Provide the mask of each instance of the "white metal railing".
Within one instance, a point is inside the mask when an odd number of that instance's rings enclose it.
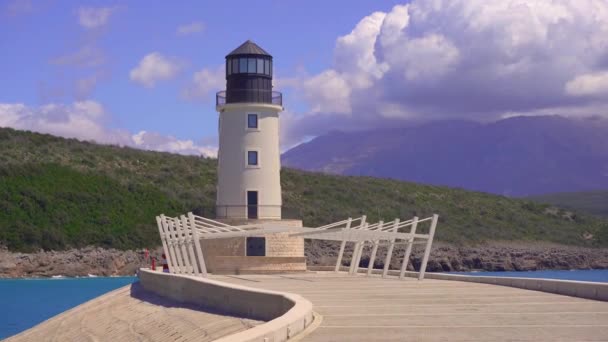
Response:
[[[192,219],[183,215],[179,217],[169,217],[162,214],[156,218],[164,252],[166,257],[170,272],[180,274],[190,274],[206,276],[207,272],[203,254],[200,243],[200,235]]]
[[[340,269],[345,249],[347,243],[354,243],[349,269],[351,275],[358,273],[363,250],[366,244],[371,243],[372,247],[367,274],[372,275],[378,248],[384,247],[388,249],[382,272],[382,278],[387,276],[395,245],[406,245],[406,250],[401,264],[400,279],[404,276],[414,244],[426,244],[418,278],[423,280],[438,220],[438,214],[421,220],[417,217],[402,222],[399,218],[389,222],[380,221],[375,223],[368,223],[366,215],[356,218],[350,218],[315,228],[297,227],[282,225],[280,221],[241,225],[231,225],[189,213],[177,217],[169,217],[162,214],[156,218],[165,256],[171,273],[208,276],[200,240],[267,235],[279,233],[288,233],[292,237],[337,241],[341,242],[335,269],[337,273]],[[417,233],[418,224],[431,221],[428,234]]]

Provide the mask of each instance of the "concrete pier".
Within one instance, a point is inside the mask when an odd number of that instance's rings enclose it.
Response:
[[[479,283],[430,279],[419,281],[414,278],[398,279],[398,275],[382,276],[361,274],[350,277],[347,273],[323,272],[274,275],[217,275],[206,278],[143,271],[141,282],[160,293],[166,293],[179,299],[180,303],[129,287],[122,288],[70,310],[8,340],[12,341],[162,341],[169,340],[192,341],[211,341],[222,337],[224,341],[264,341],[265,336],[283,336],[286,325],[288,338],[304,341],[602,341],[608,340],[608,302],[598,301],[518,288]],[[253,315],[276,312],[264,322],[219,315],[191,305],[190,301],[210,303],[229,312],[245,309]],[[316,314],[312,324],[297,306],[282,315],[284,300],[289,297],[296,303],[300,297]],[[300,316],[308,320],[304,331],[293,328],[302,322]],[[284,341],[283,337],[272,337],[268,341]]]
[[[30,341],[34,342],[43,341],[160,341],[213,341],[219,338],[238,333],[263,322],[226,316],[203,311],[198,307],[190,306],[153,295],[142,290],[137,283],[119,289],[85,303],[52,318],[26,331],[5,340],[12,342]]]

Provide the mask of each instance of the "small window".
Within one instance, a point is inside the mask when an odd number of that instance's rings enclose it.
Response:
[[[239,62],[238,58],[234,58],[233,60],[232,58],[232,69],[233,73],[238,73],[239,71]]]
[[[256,129],[258,128],[258,115],[256,114],[248,114],[247,119],[247,128],[251,128]]]
[[[257,166],[258,164],[258,152],[256,151],[248,151],[247,158],[248,156],[248,165]]]
[[[227,64],[227,74],[230,75],[232,74],[232,62],[230,59]]]
[[[265,59],[267,60],[264,60],[264,74],[268,75],[272,75],[270,73],[270,64],[269,60]]]
[[[247,58],[240,58],[239,61],[239,72],[242,73],[247,73]]]
[[[249,58],[248,61],[248,73],[256,73],[256,59],[254,58]]]
[[[264,59],[257,59],[257,73],[262,74],[264,73]]]
[[[266,255],[265,246],[265,237],[248,237],[246,238],[247,246],[247,256],[264,256]]]

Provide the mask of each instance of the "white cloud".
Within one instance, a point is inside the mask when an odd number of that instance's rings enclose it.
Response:
[[[565,87],[566,93],[573,96],[600,96],[602,95],[608,97],[608,71],[602,71],[604,72],[599,72],[581,75],[568,82]]]
[[[328,70],[320,74],[305,80],[302,87],[304,91],[304,96],[309,102],[314,104],[312,107],[312,113],[324,112],[345,114],[351,112],[350,102],[349,98],[351,90],[350,86],[347,81],[338,73],[334,70]]]
[[[442,35],[432,33],[422,37],[408,40],[404,44],[402,49],[390,50],[392,53],[386,57],[392,59],[390,65],[397,69],[403,69],[403,75],[407,81],[415,81],[427,83],[439,79],[448,73],[457,63],[460,55],[458,48],[448,39]]]
[[[205,28],[204,24],[200,21],[196,21],[188,24],[180,25],[177,29],[176,33],[179,35],[189,35],[203,32]]]
[[[108,128],[107,123],[109,116],[102,104],[90,100],[77,102],[68,105],[58,104],[49,104],[38,107],[30,107],[23,104],[0,103],[0,127],[9,127],[17,129],[33,131],[100,143],[128,146],[149,150],[186,154],[212,156],[217,155],[217,148],[209,144],[198,144],[191,140],[181,140],[171,136],[165,136],[158,133],[142,131],[136,134],[132,134],[125,130]]]
[[[348,80],[354,87],[361,88],[365,88],[371,85],[374,80],[381,78],[388,68],[386,63],[379,64],[374,53],[374,46],[378,35],[386,14],[381,12],[376,12],[364,18],[363,18],[349,34],[338,38],[336,44],[334,55],[336,71],[342,73],[344,78]]]
[[[181,66],[179,62],[173,58],[166,57],[157,52],[154,52],[147,55],[140,61],[139,65],[130,71],[130,79],[135,82],[141,84],[146,87],[154,87],[157,82],[172,79],[178,74],[181,69]]]
[[[81,26],[87,29],[93,29],[101,27],[106,25],[111,15],[116,9],[116,7],[101,7],[97,8],[93,7],[80,7],[77,12],[79,20]]]
[[[180,140],[172,136],[166,136],[153,132],[141,131],[138,133],[133,135],[132,139],[134,142],[134,146],[142,149],[151,150],[194,155],[217,156],[217,147],[209,145],[202,146],[198,145],[191,140]]]
[[[300,84],[293,86],[309,105],[309,112],[292,115],[285,123],[293,139],[302,139],[313,133],[320,134],[337,129],[371,128],[402,120],[424,120],[444,118],[493,119],[514,113],[524,115],[545,112],[566,115],[599,111],[598,115],[608,116],[608,112],[600,112],[608,103],[608,2],[604,0],[412,0],[409,4],[399,5],[386,13],[376,12],[362,19],[349,34],[337,38],[332,67],[317,74],[301,78]]]
[[[0,126],[28,130],[84,140],[92,140],[103,143],[122,144],[128,144],[129,140],[127,133],[123,131],[106,129],[103,124],[106,117],[104,109],[100,104],[94,101],[79,101],[70,105],[56,104],[49,104],[38,107],[29,107],[23,104],[0,104]]]
[[[194,100],[198,99],[203,100],[211,100],[216,92],[225,89],[226,82],[224,65],[221,65],[213,69],[205,68],[193,74],[190,84],[182,91],[182,95],[187,99]]]

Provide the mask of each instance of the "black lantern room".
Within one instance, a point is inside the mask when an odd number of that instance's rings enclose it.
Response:
[[[225,103],[264,103],[277,104],[281,105],[281,94],[277,92],[272,92],[272,56],[256,44],[248,40],[226,56],[226,76],[227,84],[225,96]]]

